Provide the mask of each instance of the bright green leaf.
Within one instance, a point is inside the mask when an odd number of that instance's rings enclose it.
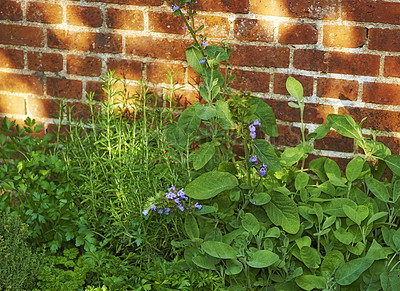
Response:
[[[209,255],[216,258],[227,259],[236,259],[236,251],[229,245],[225,243],[217,241],[205,241],[201,246],[204,251]]]
[[[265,268],[272,265],[273,264],[279,260],[279,256],[276,254],[268,250],[258,250],[248,259],[247,263],[250,267],[257,268]]]

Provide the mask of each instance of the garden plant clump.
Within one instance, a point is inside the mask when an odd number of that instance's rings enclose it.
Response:
[[[206,37],[201,35],[202,27],[195,28],[195,0],[167,1],[174,14],[181,17],[194,42],[186,51],[187,63],[202,77],[199,89],[201,101],[181,109],[176,101],[179,88],[175,85],[173,72],[167,74],[171,84],[164,95],[155,94],[143,81],[134,95],[125,90],[121,80],[111,72],[103,76],[103,102],[90,93],[87,99],[88,117],[78,118],[74,107],[63,101],[59,103],[59,123],[53,132],[37,137],[44,129],[29,118],[21,125],[4,117],[0,135],[1,152],[0,175],[0,252],[8,258],[19,260],[16,243],[28,258],[19,264],[0,265],[1,274],[12,274],[17,280],[0,282],[0,290],[26,289],[33,290],[395,290],[400,282],[400,233],[399,226],[400,188],[400,156],[394,154],[383,144],[363,135],[362,122],[358,124],[349,116],[330,114],[326,123],[307,135],[303,120],[305,105],[302,85],[292,77],[287,78],[286,87],[292,98],[288,105],[299,110],[302,137],[299,145],[278,151],[264,137],[278,137],[278,129],[273,110],[261,99],[242,92],[235,93],[228,87],[235,77],[229,75],[229,59],[232,52],[227,44],[208,46]],[[361,150],[342,171],[333,159],[321,157],[306,163],[315,139],[323,139],[332,128],[344,137],[353,138]],[[241,151],[232,151],[239,146]]]

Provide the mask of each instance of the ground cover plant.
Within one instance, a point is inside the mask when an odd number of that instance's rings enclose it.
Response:
[[[362,121],[359,125],[349,116],[329,115],[326,123],[307,135],[303,121],[305,104],[302,85],[293,78],[287,78],[286,87],[293,98],[289,105],[297,109],[301,118],[301,143],[295,147],[288,147],[281,152],[272,147],[265,137],[279,135],[273,111],[264,101],[247,93],[230,91],[229,84],[235,77],[228,74],[230,51],[228,44],[208,45],[206,37],[201,35],[202,27],[195,28],[195,1],[168,1],[176,15],[181,17],[195,43],[186,50],[187,63],[202,77],[199,89],[201,101],[181,109],[176,102],[177,87],[173,82],[174,73],[169,73],[170,86],[165,96],[154,93],[142,82],[135,94],[128,94],[120,79],[111,72],[102,77],[104,96],[87,95],[89,116],[81,118],[67,102],[59,102],[59,123],[54,132],[38,137],[43,128],[28,117],[23,126],[4,118],[0,135],[1,153],[0,174],[0,252],[17,260],[16,243],[28,259],[21,265],[0,265],[3,276],[16,275],[21,281],[13,280],[0,288],[38,290],[395,290],[400,280],[399,254],[400,250],[399,209],[400,199],[400,156],[392,154],[384,144],[362,134]],[[345,137],[354,139],[361,151],[342,170],[331,158],[317,158],[306,164],[307,157],[313,150],[313,141],[324,137],[332,128]]]

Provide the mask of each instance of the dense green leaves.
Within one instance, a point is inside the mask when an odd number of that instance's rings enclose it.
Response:
[[[258,140],[254,140],[253,147],[254,152],[260,160],[260,161],[268,166],[271,170],[276,171],[280,171],[281,169],[279,160],[275,152],[275,149],[266,141],[262,139],[256,139]]]
[[[251,107],[255,110],[255,114],[259,120],[261,124],[261,128],[264,133],[270,136],[274,137],[278,136],[278,129],[276,121],[275,115],[271,107],[261,99],[256,97],[252,97],[250,100]]]
[[[276,254],[268,250],[258,250],[248,259],[247,263],[250,267],[257,268],[265,268],[272,265],[273,264],[279,260],[279,256]]]
[[[225,259],[236,259],[236,255],[237,255],[236,251],[229,245],[225,243],[217,241],[206,241],[201,245],[203,250],[209,255],[216,258]]]

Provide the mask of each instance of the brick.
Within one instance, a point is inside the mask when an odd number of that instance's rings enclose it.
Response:
[[[234,24],[234,30],[235,38],[242,40],[258,41],[267,42],[272,42],[274,38],[274,21],[264,21],[256,19],[236,18]]]
[[[229,28],[230,26],[227,18],[225,17],[213,16],[207,16],[199,15],[195,17],[195,22],[196,28],[201,27],[199,26],[204,25],[204,29],[200,32],[203,34],[207,36],[207,37],[216,38],[227,38],[229,35]]]
[[[294,54],[294,67],[300,69],[325,72],[358,75],[373,76],[377,76],[379,72],[380,60],[380,56],[376,55],[346,53],[342,52],[333,52],[302,49],[297,49]]]
[[[126,10],[111,8],[107,10],[107,27],[117,29],[129,30],[144,31],[144,17],[142,11],[130,10]]]
[[[400,112],[385,110],[378,110],[366,108],[346,107],[340,107],[338,114],[347,114],[353,117],[358,124],[364,117],[368,117],[363,124],[363,128],[386,131],[391,132],[400,132]]]
[[[14,25],[0,24],[0,44],[6,44],[21,45],[37,47],[42,47],[44,42],[44,35],[42,29],[37,27],[24,26]]]
[[[278,67],[287,68],[289,65],[289,55],[290,53],[289,48],[283,47],[270,47],[250,45],[232,45],[232,55],[230,59],[230,62],[235,65],[249,66],[266,67]]]
[[[148,36],[139,36],[135,37],[126,37],[126,53],[138,56],[155,58],[159,59],[178,60],[186,60],[185,54],[185,50],[191,43],[191,41],[176,39],[159,38]]]
[[[376,139],[379,142],[381,142],[388,147],[391,151],[393,155],[399,155],[400,153],[399,148],[400,150],[400,138],[395,137],[391,136],[377,136]]]
[[[48,29],[47,35],[48,37],[48,47],[69,50],[75,50],[95,52],[102,53],[122,53],[122,36],[118,34],[114,33],[105,33],[83,32],[73,32],[64,30],[56,29]]]
[[[15,1],[3,0],[0,3],[0,20],[6,20],[17,21],[22,20],[23,16],[22,7],[21,9],[21,4]]]
[[[230,1],[224,0],[201,0],[203,1],[198,1],[198,2],[195,6],[195,10],[214,11],[222,12],[239,13],[243,13],[245,14],[249,12],[249,0],[228,0]]]
[[[51,96],[56,97],[74,99],[81,99],[82,97],[82,82],[78,80],[64,79],[55,78],[51,77],[47,77],[47,94]]]
[[[278,130],[279,134],[278,137],[270,137],[270,140],[272,144],[277,145],[282,145],[287,146],[294,147],[301,143],[302,141],[301,131],[299,127],[282,125],[278,125]]]
[[[24,67],[24,52],[21,50],[10,49],[6,49],[0,48],[0,67],[7,68],[23,69]]]
[[[317,43],[318,39],[318,31],[315,25],[306,23],[283,23],[279,25],[279,33],[278,39],[279,43],[290,44],[313,44]]]
[[[270,0],[251,0],[250,11],[255,14],[258,14],[270,16],[289,17],[319,19],[332,20],[338,18],[338,0],[304,0],[300,1],[296,0],[282,0],[278,1]]]
[[[139,61],[133,60],[120,59],[110,58],[107,62],[107,70],[111,70],[115,71],[115,74],[123,79],[136,80],[138,80],[142,78],[143,63]]]
[[[399,52],[400,50],[400,29],[381,29],[373,28],[369,30],[369,43],[368,48],[373,50],[390,51]]]
[[[53,53],[44,53],[32,52],[28,52],[27,56],[28,58],[28,67],[30,70],[41,71],[60,72],[63,68],[63,57],[61,54]]]
[[[1,95],[0,96],[0,111],[1,113],[10,114],[17,114],[24,115],[26,114],[25,107],[25,101],[24,97],[15,96]]]
[[[86,86],[86,92],[89,93],[94,93],[94,100],[100,101],[105,99],[104,91],[102,89],[102,82],[92,81],[87,81]]]
[[[200,75],[189,66],[188,68],[187,66],[188,83],[189,84],[195,86],[201,85],[199,84],[202,83],[201,78],[200,80]]]
[[[246,71],[237,69],[233,69],[231,73],[236,76],[235,80],[230,85],[232,88],[245,91],[246,90],[253,92],[269,92],[270,74],[266,72],[262,72]]]
[[[286,81],[289,76],[291,76],[298,80],[303,86],[304,97],[305,96],[312,96],[313,92],[313,77],[298,75],[292,75],[294,74],[289,75],[285,74],[277,73],[274,76],[274,93],[284,95],[289,95],[289,93],[286,89]]]
[[[67,58],[67,73],[70,74],[86,76],[98,76],[101,74],[102,70],[102,61],[101,59],[96,57],[86,56],[68,55]]]
[[[67,23],[73,25],[81,26],[98,27],[102,26],[103,21],[103,17],[102,12],[99,8],[95,7],[77,6],[73,5],[69,5],[66,12],[67,18]]]
[[[60,5],[54,4],[35,2],[29,2],[27,5],[27,20],[29,21],[42,23],[61,24],[63,19],[62,11],[62,7]]]
[[[148,63],[146,64],[147,72],[147,79],[149,82],[158,83],[169,83],[166,73],[169,72],[176,73],[173,79],[174,83],[183,84],[184,84],[184,73],[185,71],[183,66],[182,65],[174,64],[170,64],[151,62],[153,63]]]
[[[364,83],[363,92],[363,101],[366,102],[379,104],[396,105],[400,105],[400,85],[393,84],[379,83]]]
[[[366,42],[366,35],[367,29],[364,27],[355,26],[339,25],[323,25],[323,45],[327,47],[336,47],[353,48],[362,47]]]
[[[387,77],[400,77],[400,69],[399,71],[400,65],[400,57],[398,56],[387,56],[385,57],[384,68],[384,76]]]
[[[93,2],[112,3],[124,5],[129,5],[148,6],[160,6],[165,2],[162,0],[144,0],[146,1],[140,0],[87,0],[87,2]],[[73,0],[76,1],[80,1],[78,0]]]
[[[342,18],[346,20],[362,22],[386,23],[393,24],[400,24],[400,3],[383,1],[369,0],[342,0]]]
[[[359,85],[357,81],[352,81],[339,79],[325,78],[317,78],[317,96],[321,97],[334,98],[344,100],[350,100],[354,101],[357,100],[357,97]]]
[[[26,75],[10,73],[6,73],[0,72],[0,91],[5,91],[21,93],[39,94],[39,95],[43,94],[43,90],[42,79],[40,76],[32,75]]]
[[[354,143],[353,139],[346,137],[342,136],[338,133],[335,131],[330,131],[323,139],[319,139],[314,141],[314,147],[315,149],[324,150],[334,151],[345,152],[350,152],[348,153],[354,152]]]
[[[29,114],[36,117],[45,118],[53,118],[58,115],[59,106],[54,100],[48,99],[41,99],[28,97],[27,100],[27,106]]]
[[[171,13],[161,12],[149,12],[149,29],[154,32],[164,33],[179,34],[184,34],[185,30],[183,29],[184,23],[181,19],[181,18],[176,16]]]

